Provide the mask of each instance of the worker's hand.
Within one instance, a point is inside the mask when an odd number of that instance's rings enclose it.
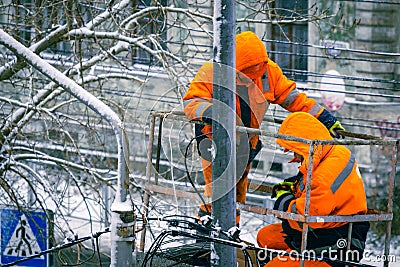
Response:
[[[328,111],[324,109],[322,113],[318,116],[318,120],[325,125],[332,137],[337,138],[344,137],[337,133],[337,130],[345,130],[341,124],[333,114]]]
[[[299,181],[303,176],[304,175],[300,172],[299,172],[294,176],[289,177],[285,179],[284,178],[284,182],[289,182],[293,183],[293,188],[295,185],[295,184],[299,182]]]
[[[294,185],[294,183],[292,182],[281,182],[281,183],[274,185],[272,189],[272,193],[271,198],[278,198],[282,195],[286,193],[292,193]]]
[[[336,132],[338,131],[336,130],[342,130],[342,131],[346,130],[344,128],[339,121],[336,121],[329,129],[329,131],[332,137],[339,138],[343,137],[344,139],[344,136],[342,136]]]

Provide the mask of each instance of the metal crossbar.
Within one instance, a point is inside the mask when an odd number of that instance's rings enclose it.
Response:
[[[254,205],[238,204],[239,209],[246,211],[255,213],[275,216],[279,218],[303,222],[302,245],[300,250],[305,251],[307,246],[307,236],[309,229],[309,223],[318,222],[348,222],[350,226],[348,234],[348,245],[351,241],[352,223],[366,221],[382,221],[386,222],[386,229],[384,255],[389,256],[391,224],[393,219],[393,205],[392,201],[395,175],[399,140],[388,138],[382,138],[370,135],[341,131],[340,134],[348,137],[357,138],[350,140],[312,140],[291,136],[278,134],[268,131],[238,126],[237,125],[236,130],[243,133],[249,133],[305,143],[310,145],[309,162],[309,171],[306,180],[306,201],[304,215],[287,212],[283,212]],[[310,197],[314,146],[327,144],[332,145],[384,145],[392,147],[392,151],[391,170],[389,180],[387,211],[382,211],[369,209],[367,214],[359,215],[347,215],[311,216],[308,214],[310,203]],[[148,211],[149,199],[152,192],[160,194],[175,195],[179,197],[194,199],[198,200],[199,198],[195,193],[177,189],[171,189],[157,185],[158,181],[156,178],[153,184],[151,180],[152,174],[152,150],[155,137],[154,137],[156,118],[159,118],[159,124],[156,165],[156,172],[159,172],[160,152],[160,142],[162,135],[162,130],[163,120],[168,119],[185,122],[189,122],[182,111],[169,111],[167,112],[153,112],[151,115],[151,120],[149,142],[148,146],[149,150],[148,167],[146,171],[146,175],[147,181],[145,193],[145,207]],[[267,118],[264,120],[280,124],[283,120]],[[271,192],[271,186],[263,185],[263,192]],[[140,248],[144,249],[144,240],[145,230],[141,240]],[[384,266],[388,266],[389,261],[385,261]],[[195,123],[205,124],[206,123],[196,121]],[[302,266],[305,263],[301,261]]]

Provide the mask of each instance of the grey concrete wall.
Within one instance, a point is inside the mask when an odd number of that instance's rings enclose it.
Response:
[[[356,17],[361,19],[359,25],[357,25],[355,35],[355,48],[373,52],[386,52],[395,53],[399,51],[399,35],[398,22],[399,6],[397,5],[370,3],[357,2],[356,9]],[[357,76],[369,78],[392,80],[397,76],[398,68],[395,64],[391,63],[373,62],[361,62],[355,65]],[[363,57],[372,59],[393,61],[397,58],[364,53]],[[388,89],[394,88],[398,85],[388,84],[382,84],[378,82],[372,82],[368,85]],[[374,90],[374,92],[394,94],[396,92],[391,91],[382,90]],[[364,100],[369,100],[373,98],[369,96],[357,96],[357,99]],[[355,84],[362,87],[365,83],[364,81],[356,81]],[[390,101],[390,98],[379,98],[379,101]]]

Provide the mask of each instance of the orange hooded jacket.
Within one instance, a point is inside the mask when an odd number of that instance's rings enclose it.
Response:
[[[247,31],[241,33],[236,36],[236,52],[237,86],[246,86],[248,95],[249,106],[251,111],[249,128],[259,128],[264,115],[270,103],[278,104],[290,112],[299,111],[308,112],[317,118],[324,110],[314,99],[310,99],[304,93],[300,93],[296,88],[296,82],[287,79],[278,65],[269,59],[263,42],[253,32]],[[184,111],[187,117],[191,120],[197,120],[204,121],[211,118],[213,87],[212,88],[213,81],[212,77],[213,71],[211,62],[206,62],[199,70],[192,81],[188,90],[184,98]],[[253,149],[257,145],[258,139],[258,135],[249,135],[249,140]],[[211,125],[206,125],[201,130],[203,134],[207,134],[211,139]],[[239,96],[237,96],[236,112],[242,119],[242,113],[240,109]]]
[[[367,210],[366,197],[363,182],[356,162],[350,150],[342,145],[316,145],[314,151],[312,169],[312,177],[310,198],[309,215],[311,216],[322,215],[344,215],[365,214]],[[302,156],[304,159],[299,169],[303,176],[295,187],[294,193],[294,197],[290,194],[285,194],[278,198],[274,206],[281,207],[288,207],[280,210],[301,214],[304,214],[306,195],[306,191],[305,186],[309,163],[309,145],[301,142],[277,139],[277,143],[281,146]],[[296,112],[289,115],[284,121],[277,133],[312,140],[331,140],[333,139],[324,125],[315,118],[309,114],[304,112]],[[347,223],[342,222],[322,222],[320,223],[310,223],[310,228],[332,228],[341,226]],[[289,225],[294,229],[302,231],[302,227],[298,222],[289,220]]]

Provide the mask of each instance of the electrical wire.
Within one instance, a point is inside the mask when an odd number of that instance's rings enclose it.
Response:
[[[95,254],[96,254],[96,250],[94,245],[94,241],[92,239],[92,245],[93,249],[91,255],[86,259],[75,264],[61,263],[61,266],[80,266],[88,262],[93,259]],[[77,244],[78,246],[81,244]]]
[[[340,122],[344,125],[355,127],[365,128],[372,129],[385,130],[389,131],[400,132],[400,121],[396,122],[380,120],[369,119],[355,118],[343,116],[337,116],[338,119],[343,120],[350,121],[348,122]],[[282,120],[287,116],[288,112],[283,110],[275,110],[274,113],[274,118],[280,119]],[[355,123],[350,123],[354,121],[358,122],[373,123],[376,125],[370,125]],[[380,124],[387,124],[388,126],[378,125]],[[388,127],[389,125],[392,127]]]
[[[182,263],[188,262],[188,260],[195,260],[197,256],[198,256],[200,252],[201,253],[203,249],[206,249],[207,243],[203,242],[203,244],[198,250],[198,252],[193,254],[189,259],[185,258],[181,259],[183,260],[178,261],[175,263],[168,266],[168,267],[172,267]]]
[[[190,173],[188,169],[187,163],[187,159],[189,148],[192,143],[196,138],[197,137],[193,137],[190,141],[185,150],[184,159],[185,170],[189,181],[196,193],[200,198],[206,210],[206,212],[210,212],[209,213],[212,211],[209,211],[207,204],[203,197],[198,190],[193,181],[191,177]],[[212,132],[208,133],[206,133],[198,136],[198,137],[207,136],[208,134],[212,134]]]
[[[214,237],[192,233],[185,231],[172,229],[170,230],[164,230],[155,240],[146,254],[141,267],[145,267],[150,261],[150,266],[152,266],[153,258],[157,255],[157,251],[161,248],[163,240],[169,236],[176,238],[177,237],[186,237],[195,240],[201,240],[205,242],[212,242],[228,246],[239,248],[243,251],[246,261],[246,266],[252,266],[252,262],[248,250],[252,250],[258,252],[263,251],[275,256],[279,255],[304,260],[332,262],[354,266],[371,267],[371,265],[339,259],[324,256],[312,255],[309,253],[302,254],[295,251],[290,251],[262,248],[252,245],[244,245],[242,241],[233,239],[231,236],[227,235],[228,239],[223,239],[219,237]],[[161,220],[165,220],[168,221],[170,226],[177,228],[181,228],[182,224],[186,225],[188,221],[176,218],[172,220],[170,219],[166,220],[165,218]],[[210,232],[226,233],[212,225],[206,228],[208,228]],[[195,227],[191,229],[194,230],[198,227],[205,227],[197,223],[189,222],[190,226]],[[180,259],[178,263],[185,262],[184,259]],[[173,266],[177,265],[177,263],[170,265]],[[259,266],[258,257],[257,259],[257,263]],[[196,223],[199,226],[195,226]],[[194,258],[196,255],[192,255]]]
[[[262,40],[266,42],[274,43],[278,43],[285,44],[302,46],[315,48],[324,49],[333,49],[343,51],[358,53],[364,54],[375,55],[392,57],[396,57],[400,56],[400,53],[381,52],[377,52],[365,50],[356,49],[342,48],[331,46],[318,45],[312,44],[308,44],[296,42],[280,40],[275,40],[263,38]]]
[[[346,2],[351,2],[368,3],[381,4],[396,5],[400,5],[400,2],[383,1],[369,0],[339,0],[337,1]]]
[[[347,264],[351,266],[373,267],[371,265],[355,262],[333,258],[322,256],[324,255],[318,256],[312,256],[308,253],[304,254],[299,253],[295,251],[287,252],[283,250],[279,250],[264,248],[257,247],[255,246],[249,245],[245,248],[249,250],[260,251],[264,251],[272,253],[274,255],[287,256],[299,259],[317,261],[331,261],[336,263]],[[224,239],[213,237],[203,236],[195,234],[177,230],[170,230],[172,236],[181,236],[190,237],[194,239],[198,239],[200,238],[204,239],[208,241],[217,243],[238,248],[243,248],[243,244],[239,242]]]
[[[102,267],[102,261],[100,251],[99,240],[100,239],[96,238],[96,243],[97,251],[99,262],[99,266]]]
[[[170,226],[174,227],[178,227],[182,229],[189,230],[199,230],[203,233],[209,235],[214,229],[203,225],[198,222],[197,218],[192,217],[188,216],[176,215],[171,215],[166,217],[160,218],[155,218],[158,220],[167,221]],[[164,239],[172,233],[168,230],[165,230],[159,235],[148,250],[142,263],[142,267],[146,266],[147,263],[150,262],[150,266],[152,266],[152,260],[155,255],[160,248]],[[186,257],[171,265],[174,266],[178,264],[183,262],[187,262],[191,258],[195,259],[198,253],[196,253],[189,258]],[[222,234],[227,238],[232,240],[228,233],[221,231],[218,232]],[[207,244],[203,242],[203,244],[200,248],[196,249],[201,252],[201,249],[204,249]],[[154,219],[150,218],[147,220],[156,220]],[[184,219],[178,219],[182,217]],[[191,219],[189,221],[185,219]],[[248,258],[245,256],[246,260]],[[179,218],[172,218],[177,217]]]
[[[95,239],[99,238],[102,234],[110,232],[110,228],[106,228],[104,231],[100,231],[92,234],[92,235],[80,238],[77,238],[73,240],[69,240],[65,243],[59,245],[55,247],[45,250],[44,250],[39,253],[26,257],[20,259],[10,263],[0,265],[2,266],[0,267],[5,267],[17,265],[23,262],[25,262],[31,259],[37,258],[49,253],[59,251],[63,249],[65,249],[77,244],[81,243],[87,240],[95,238]],[[88,261],[85,261],[78,264],[72,265],[63,265],[66,266],[78,266]]]
[[[306,57],[315,58],[331,59],[333,58],[336,60],[345,60],[349,61],[366,62],[381,63],[396,64],[394,65],[400,64],[400,62],[391,60],[376,59],[375,57],[374,59],[355,57],[334,56],[326,55],[322,55],[312,54],[308,53]],[[293,56],[306,56],[304,53],[289,52],[272,50],[267,53],[271,54],[275,54]],[[325,49],[335,49],[333,48],[329,48],[329,47]],[[346,51],[347,50],[343,51],[346,52]]]
[[[169,231],[163,231],[154,241],[149,249],[145,255],[141,266],[144,267],[146,266],[148,261],[150,260],[150,265],[151,267],[152,259],[154,256],[156,251],[161,244],[161,242],[169,233]]]

